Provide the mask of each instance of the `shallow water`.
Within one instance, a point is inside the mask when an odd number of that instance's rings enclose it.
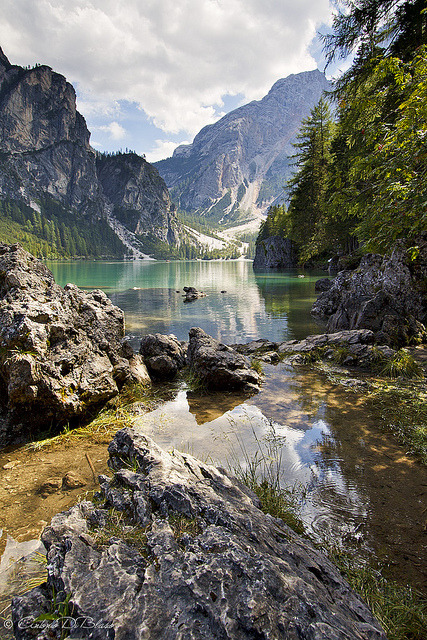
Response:
[[[329,381],[325,374],[304,368],[297,370],[281,364],[265,367],[266,378],[259,394],[246,398],[231,394],[214,394],[198,397],[184,388],[179,391],[176,397],[156,410],[138,419],[138,427],[164,448],[184,450],[202,459],[230,468],[247,468],[256,457],[268,460],[267,469],[275,473],[279,466],[282,485],[291,487],[299,483],[306,488],[302,508],[302,517],[309,531],[315,538],[355,549],[367,558],[373,553],[389,566],[389,575],[427,592],[427,561],[425,508],[427,492],[427,470],[414,462],[374,421],[367,408],[362,392]]]
[[[280,459],[281,480],[284,485],[303,484],[306,488],[302,509],[303,520],[314,536],[354,548],[367,557],[373,553],[386,561],[391,576],[427,592],[426,521],[427,471],[412,460],[376,423],[366,405],[363,393],[333,382],[318,370],[264,365],[266,377],[259,394],[249,397],[226,393],[198,396],[189,392],[183,383],[170,391],[170,398],[157,410],[138,419],[139,427],[165,449],[178,448],[223,466],[245,466],[262,449],[275,469],[275,460]],[[230,262],[132,262],[122,263],[80,262],[48,264],[60,285],[71,281],[82,287],[104,289],[125,312],[127,331],[134,347],[138,348],[140,336],[149,332],[174,333],[180,339],[187,339],[189,327],[199,326],[225,343],[244,342],[260,337],[276,340],[299,339],[323,329],[310,318],[310,307],[315,298],[314,281],[324,274],[290,272],[255,275],[248,261]],[[54,514],[69,507],[80,495],[96,487],[84,455],[88,450],[98,473],[106,469],[107,445],[84,445],[30,453],[22,447],[0,454],[0,551],[3,555],[0,566],[0,613],[11,593],[17,593],[16,575],[21,582],[34,573],[33,553],[41,530]],[[47,477],[63,475],[71,468],[86,477],[84,490],[60,491],[43,499],[36,491]],[[187,285],[206,291],[208,296],[188,304],[182,301],[182,287]],[[14,561],[29,554],[29,561]]]

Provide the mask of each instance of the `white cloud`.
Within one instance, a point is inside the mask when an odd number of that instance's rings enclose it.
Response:
[[[93,101],[112,115],[117,100],[136,102],[162,131],[173,133],[183,131],[191,137],[203,126],[217,119],[215,113],[222,104],[222,95],[242,93],[247,100],[261,98],[276,80],[289,74],[315,68],[315,62],[306,50],[320,23],[330,21],[332,11],[328,0],[179,0],[75,0],[3,0],[0,21],[0,41],[11,62],[24,65],[37,62],[47,63],[79,86],[85,98],[79,103],[84,115],[97,108]]]
[[[112,139],[117,141],[123,139],[126,135],[126,130],[118,122],[114,121],[107,125],[98,127],[96,128],[108,134]]]
[[[165,140],[155,140],[155,147],[146,153],[146,157],[149,162],[155,162],[162,159],[172,156],[175,149],[179,146],[183,144],[190,144],[191,141],[187,140],[180,142],[179,143]]]

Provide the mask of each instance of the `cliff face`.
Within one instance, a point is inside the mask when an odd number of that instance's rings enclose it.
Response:
[[[299,129],[301,121],[318,101],[323,91],[329,87],[329,83],[319,70],[289,76],[276,82],[268,94],[261,101],[254,101],[231,112],[214,124],[202,129],[191,144],[178,147],[172,157],[155,164],[183,210],[197,211],[214,221],[228,222],[263,215],[270,204],[283,196],[283,186],[290,173],[289,158],[294,152],[292,144]]]
[[[253,268],[257,270],[280,269],[287,269],[296,267],[297,263],[297,257],[294,243],[289,239],[276,235],[264,239],[257,243],[255,257],[253,263]]]
[[[178,223],[165,184],[156,170],[136,154],[119,154],[99,161],[89,143],[90,135],[83,117],[77,110],[75,91],[63,76],[44,66],[27,69],[10,64],[0,48],[0,199],[24,203],[49,218],[43,204],[46,198],[59,204],[75,217],[74,223],[79,227],[82,215],[87,221],[98,220],[118,235],[128,251],[141,256],[141,236],[149,234],[154,238],[178,245]],[[132,213],[132,226],[115,217],[115,211],[120,208]]]

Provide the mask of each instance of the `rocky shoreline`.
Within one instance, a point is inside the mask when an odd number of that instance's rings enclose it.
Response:
[[[112,477],[99,476],[101,491],[92,502],[83,502],[54,517],[41,536],[48,550],[48,582],[13,601],[14,636],[19,640],[60,638],[66,625],[72,625],[71,638],[221,639],[286,638],[312,639],[345,637],[378,640],[386,637],[364,603],[352,591],[334,566],[318,551],[279,520],[260,512],[257,496],[229,474],[185,454],[163,452],[151,439],[128,428],[117,433],[109,447]],[[260,339],[244,345],[224,346],[199,328],[191,328],[188,344],[159,334],[145,336],[136,355],[124,337],[124,314],[100,291],[85,293],[72,284],[60,289],[47,268],[19,247],[0,245],[0,383],[2,387],[3,442],[21,441],[52,422],[84,421],[129,383],[149,385],[152,380],[170,380],[186,367],[204,388],[257,393],[263,377],[255,362],[304,364],[316,357],[370,370],[377,361],[394,358],[397,352],[387,344],[377,344],[385,329],[353,328],[280,343]],[[341,273],[325,293],[335,296],[345,277]],[[89,630],[80,623],[90,621]]]
[[[109,447],[112,478],[100,477],[101,491],[94,502],[81,502],[67,512],[58,514],[43,532],[42,539],[48,550],[48,582],[13,601],[14,636],[19,640],[30,640],[36,631],[39,640],[60,637],[64,627],[71,630],[69,637],[99,639],[111,638],[201,639],[228,638],[232,639],[273,638],[299,639],[344,638],[385,640],[385,635],[366,606],[352,590],[334,566],[308,542],[282,522],[260,511],[258,499],[242,484],[223,470],[203,463],[187,454],[162,451],[150,438],[127,428],[117,433]]]

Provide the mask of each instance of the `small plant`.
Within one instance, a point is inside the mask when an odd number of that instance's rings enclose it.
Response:
[[[406,379],[423,378],[424,376],[424,372],[422,367],[414,358],[407,349],[402,348],[391,358],[387,359],[381,371],[382,374],[391,378],[396,378],[401,377]]]
[[[382,574],[382,570],[362,563],[338,547],[325,547],[323,550],[346,578],[351,586],[363,599],[368,605],[384,629],[389,640],[424,640],[427,627],[427,600],[419,593],[407,586],[402,586],[393,581],[387,580]]]
[[[263,375],[264,371],[263,372],[263,367],[261,361],[258,359],[254,358],[251,362],[251,369],[252,369],[257,373],[260,375]]]
[[[340,365],[342,365],[346,360],[348,358],[352,356],[351,352],[347,345],[339,345],[341,346],[336,346],[333,350],[333,354],[332,358],[334,362]]]
[[[190,518],[182,514],[178,514],[169,516],[169,523],[173,531],[175,537],[179,542],[183,536],[187,534],[194,537],[202,533],[202,529],[197,519],[198,518]]]
[[[186,368],[183,372],[184,379],[190,390],[196,393],[201,394],[205,394],[209,391],[203,379],[190,368]]]
[[[130,520],[125,513],[112,508],[108,512],[108,517],[104,526],[93,530],[93,534],[96,542],[99,546],[107,546],[111,538],[119,538],[124,542],[138,549],[139,552],[145,553],[147,548],[147,538],[146,534],[147,528],[132,524]]]

